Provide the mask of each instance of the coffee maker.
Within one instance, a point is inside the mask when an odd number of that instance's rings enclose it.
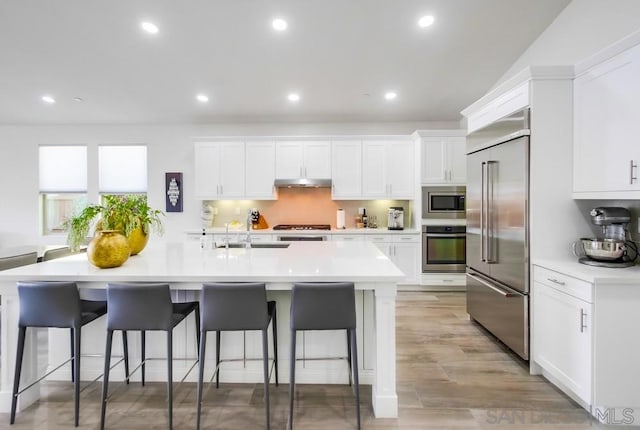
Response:
[[[618,207],[596,207],[590,211],[591,220],[593,224],[601,227],[602,231],[601,237],[595,238],[583,238],[573,246],[575,255],[580,257],[578,261],[583,264],[604,267],[628,267],[633,266],[638,255],[637,245],[632,241],[628,228],[631,218],[631,214],[626,208]],[[576,250],[576,244],[580,244],[584,255],[580,255]]]
[[[388,210],[388,230],[404,230],[404,209],[401,207],[390,207]]]

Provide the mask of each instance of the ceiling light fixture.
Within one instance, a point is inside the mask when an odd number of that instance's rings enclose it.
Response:
[[[418,24],[421,28],[425,28],[430,26],[434,23],[435,19],[432,15],[428,15],[421,17],[418,22]]]
[[[288,26],[287,22],[283,19],[279,18],[272,20],[272,27],[277,31],[282,31],[286,30]]]
[[[204,94],[198,94],[196,97],[197,100],[203,103],[207,103],[209,100],[208,96]]]
[[[56,103],[56,101],[53,97],[46,95],[41,97],[41,100],[48,104],[52,104]]]
[[[398,95],[394,92],[390,91],[390,92],[385,93],[384,98],[387,100],[392,100],[396,98],[397,96]]]
[[[158,27],[154,24],[150,22],[142,22],[141,24],[141,28],[148,33],[153,34],[157,34],[159,31]]]
[[[288,95],[288,100],[292,102],[298,102],[300,99],[300,95],[296,93],[292,93]]]

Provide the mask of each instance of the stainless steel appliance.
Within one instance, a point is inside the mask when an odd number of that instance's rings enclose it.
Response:
[[[273,227],[273,230],[280,231],[298,231],[311,232],[315,230],[325,231],[331,229],[330,225],[325,225],[298,224],[294,225],[277,225]],[[277,241],[323,241],[328,240],[328,236],[321,234],[284,234],[277,237]]]
[[[631,220],[631,214],[626,208],[618,207],[596,207],[589,212],[594,225],[602,226],[602,237],[594,238],[583,238],[573,244],[573,250],[575,255],[580,257],[578,261],[583,264],[610,268],[634,266],[638,255],[637,245],[632,240],[627,226]],[[579,244],[583,254],[579,254],[576,249]]]
[[[504,118],[469,135],[467,141],[467,174],[466,207],[467,229],[467,311],[472,319],[484,327],[526,361],[529,356],[529,226],[528,206],[529,184],[529,109]]]
[[[388,210],[388,230],[404,230],[404,209],[401,207],[390,207]]]
[[[422,188],[422,218],[435,218],[458,219],[464,219],[466,215],[465,210],[466,187],[462,186],[429,186]]]
[[[466,249],[466,226],[434,226],[426,225],[422,227],[422,273],[436,272],[465,273]]]

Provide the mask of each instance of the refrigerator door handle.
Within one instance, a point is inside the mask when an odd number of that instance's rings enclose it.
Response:
[[[480,235],[481,261],[486,263],[485,252],[485,233],[484,235],[485,227],[485,219],[486,221],[485,212],[486,207],[485,200],[486,195],[485,190],[485,176],[486,162],[481,162],[481,187],[480,210]]]
[[[486,219],[487,229],[486,245],[487,249],[487,263],[493,264],[498,262],[494,255],[495,254],[494,239],[494,184],[495,186],[494,169],[492,166],[498,165],[498,161],[488,161],[487,166],[487,221]]]
[[[494,286],[480,278],[469,273],[466,273],[467,276],[480,283],[501,295],[505,298],[507,298],[515,296],[516,295],[502,290]]]

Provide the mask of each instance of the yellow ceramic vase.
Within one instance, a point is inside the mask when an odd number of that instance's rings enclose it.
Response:
[[[149,238],[149,234],[144,232],[140,226],[131,232],[128,237],[129,244],[131,249],[131,255],[135,255],[142,251],[145,247],[147,243]]]
[[[127,239],[119,230],[102,230],[97,232],[89,244],[87,250],[87,256],[90,263],[100,268],[111,268],[121,266],[129,257],[131,250]]]

